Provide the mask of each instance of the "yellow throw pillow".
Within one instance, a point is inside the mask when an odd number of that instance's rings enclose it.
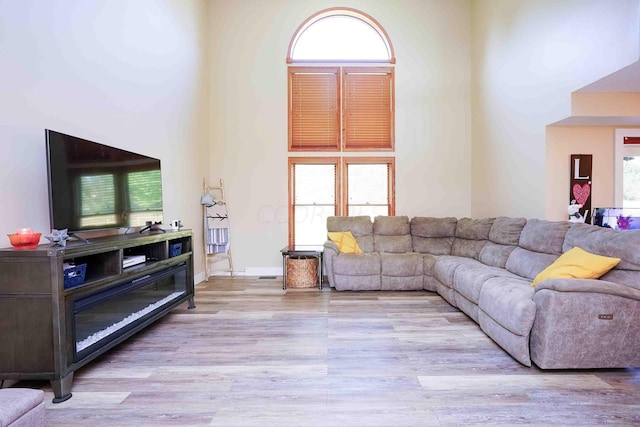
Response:
[[[616,266],[622,260],[619,258],[615,258],[598,255],[590,253],[578,247],[575,247],[563,254],[553,263],[537,275],[531,285],[535,287],[541,281],[553,278],[570,278],[597,279]]]
[[[345,232],[328,232],[328,236],[330,240],[334,242],[338,246],[340,253],[358,254],[363,253],[357,242],[355,238],[349,230]]]

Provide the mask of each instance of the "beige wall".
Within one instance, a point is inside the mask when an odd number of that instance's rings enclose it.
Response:
[[[585,92],[574,92],[571,97],[572,113],[573,116],[640,116],[640,93],[606,92],[601,93]]]
[[[585,127],[561,127],[549,126],[547,130],[546,165],[547,172],[546,189],[548,202],[545,211],[545,217],[552,220],[564,220],[568,218],[567,208],[570,202],[569,198],[570,176],[571,165],[570,158],[571,154],[592,154],[592,185],[591,204],[592,208],[615,206],[613,194],[614,176],[614,155],[613,151],[615,127],[597,127],[593,126]]]
[[[541,0],[537,1],[479,0],[472,2],[473,39],[472,120],[472,212],[474,216],[511,215],[542,217],[555,209],[548,205],[556,202],[545,196],[546,180],[545,127],[570,115],[570,101],[572,92],[637,60],[640,50],[640,0]]]
[[[315,12],[336,5],[334,1],[318,0],[212,0],[210,14],[212,49],[212,114],[211,167],[209,179],[225,179],[231,216],[231,242],[235,270],[264,273],[277,272],[281,262],[279,251],[287,242],[287,95],[285,58],[290,40],[298,25]],[[465,216],[470,214],[470,10],[468,1],[414,0],[346,0],[338,5],[359,9],[374,17],[386,30],[394,46],[397,58],[396,73],[396,214],[401,215]]]
[[[281,260],[278,252],[287,240],[286,111],[286,52],[291,36],[301,22],[316,11],[337,5],[329,0],[116,0],[102,1],[58,0],[0,0],[0,94],[0,149],[0,197],[6,204],[0,215],[0,232],[5,234],[25,225],[46,232],[49,226],[43,129],[50,128],[162,159],[166,220],[179,218],[196,233],[196,271],[202,277],[202,217],[198,201],[202,177],[225,179],[231,216],[232,246],[237,271],[277,271]],[[512,215],[545,216],[555,199],[545,197],[545,126],[569,115],[570,93],[638,59],[640,0],[544,0],[533,2],[505,0],[346,0],[339,5],[359,9],[375,17],[387,30],[396,50],[396,98],[397,214],[463,216]]]
[[[159,158],[162,162],[165,221],[180,218],[201,237],[202,225],[199,197],[208,159],[207,132],[208,104],[205,56],[208,52],[206,27],[207,5],[206,0],[120,0],[98,1],[63,0],[0,0],[0,150],[0,199],[4,205],[0,212],[0,234],[4,235],[26,226],[48,234],[49,226],[44,128],[51,129]],[[196,271],[202,271],[201,257],[197,257]],[[7,237],[1,246],[10,246]],[[198,238],[199,254],[203,244]]]

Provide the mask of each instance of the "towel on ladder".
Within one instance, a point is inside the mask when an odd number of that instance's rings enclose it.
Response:
[[[223,253],[228,250],[229,242],[229,227],[212,227],[211,219],[206,220],[206,234],[207,254]]]

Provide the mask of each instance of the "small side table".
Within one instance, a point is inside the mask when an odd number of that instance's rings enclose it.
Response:
[[[306,256],[316,257],[318,260],[318,280],[320,289],[322,289],[323,276],[322,259],[324,246],[295,245],[293,246],[285,246],[281,251],[283,258],[283,290],[286,290],[286,277],[287,273],[286,264],[287,257]]]

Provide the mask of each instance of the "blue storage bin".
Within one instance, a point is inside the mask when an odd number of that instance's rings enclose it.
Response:
[[[182,243],[173,243],[169,245],[169,258],[175,257],[181,255],[182,253]]]
[[[72,266],[63,270],[64,276],[64,288],[66,289],[75,287],[83,284],[85,280],[86,270],[86,264],[79,264],[81,265]]]

